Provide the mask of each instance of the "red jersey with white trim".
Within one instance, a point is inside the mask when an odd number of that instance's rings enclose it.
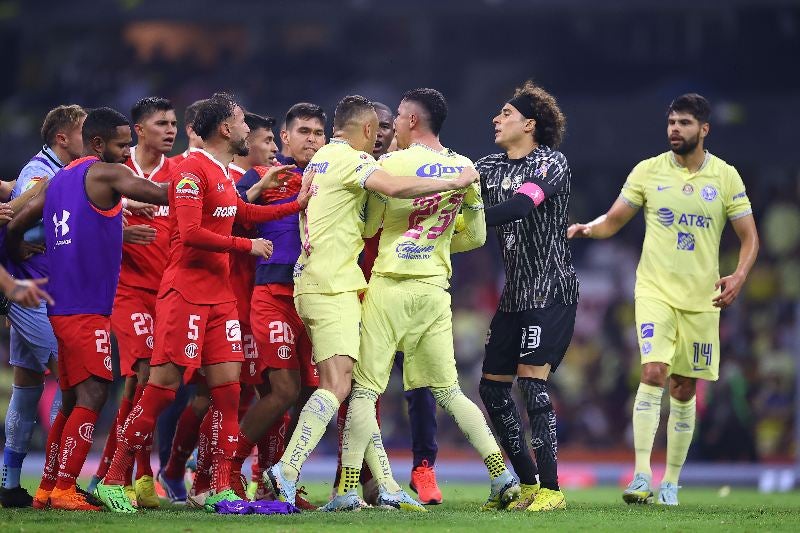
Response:
[[[211,154],[204,150],[197,150],[179,164],[172,174],[169,189],[169,202],[172,209],[172,227],[169,258],[159,291],[159,298],[174,289],[187,301],[194,304],[215,304],[235,301],[230,280],[230,265],[229,252],[249,253],[252,247],[250,239],[231,235],[234,221],[245,224],[280,218],[300,209],[298,202],[276,206],[258,206],[244,203],[238,195],[227,168]]]
[[[167,262],[170,242],[170,211],[169,206],[156,206],[155,216],[152,220],[140,215],[132,215],[125,217],[128,225],[148,225],[156,229],[155,241],[147,245],[124,243],[119,285],[157,291]],[[175,166],[170,159],[162,155],[160,161],[150,174],[145,174],[136,162],[135,155],[137,147],[132,147],[130,158],[124,163],[139,177],[157,183],[169,182],[171,171]]]

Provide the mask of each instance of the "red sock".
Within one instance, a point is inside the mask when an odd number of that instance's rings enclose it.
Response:
[[[244,461],[250,456],[255,445],[255,443],[249,439],[240,431],[237,438],[237,445],[231,464],[231,479],[236,479],[241,475],[241,471]]]
[[[202,420],[198,417],[191,405],[185,408],[178,421],[169,459],[164,471],[164,475],[169,479],[182,479],[184,475],[188,459],[197,444],[199,431]]]
[[[336,420],[338,433],[337,434],[338,443],[337,460],[337,467],[334,479],[334,486],[338,486],[339,479],[341,474],[342,464],[341,466],[343,445],[343,434],[345,426],[347,413],[349,406],[349,397],[341,403],[338,411]]]
[[[210,490],[211,486],[211,456],[209,442],[210,444],[212,430],[213,406],[208,409],[200,425],[198,443],[197,442],[198,453],[195,476],[192,489],[194,494],[198,494]]]
[[[46,451],[46,458],[40,488],[47,491],[52,491],[56,484],[58,477],[58,463],[60,443],[67,418],[60,409],[50,429],[45,449]]]
[[[137,480],[143,476],[147,475],[152,477],[153,473],[150,461],[151,457],[153,438],[152,432],[140,451],[139,449],[135,454],[136,476]],[[133,400],[138,403],[143,393],[145,386],[138,383]]]
[[[118,435],[120,433],[126,419],[132,408],[133,404],[131,400],[124,397],[121,400],[119,409],[115,421],[114,425],[109,433],[95,477],[102,479],[106,475],[108,468],[111,463],[116,446]]]
[[[239,432],[237,415],[240,391],[240,385],[238,381],[224,384],[211,389],[212,408],[215,413],[212,422],[213,427],[209,447],[212,451],[213,462],[212,475],[212,481],[215,492],[219,493],[231,487],[231,472],[232,462],[237,446],[237,439]]]
[[[287,411],[282,417],[275,422],[262,439],[258,441],[257,445],[258,449],[258,460],[259,468],[263,470],[268,469],[279,461],[285,450],[287,433],[291,418]]]
[[[106,476],[105,484],[124,485],[126,480],[125,476],[132,465],[135,453],[145,446],[148,437],[152,438],[152,435],[158,415],[175,399],[176,391],[171,389],[151,384],[148,384],[140,400],[135,406],[128,417],[118,440],[118,444],[110,467]]]
[[[98,412],[82,406],[75,406],[67,419],[63,429],[59,453],[59,464],[58,479],[54,488],[65,490],[75,486],[76,480],[85,462],[93,441],[92,436],[95,424],[98,417]]]

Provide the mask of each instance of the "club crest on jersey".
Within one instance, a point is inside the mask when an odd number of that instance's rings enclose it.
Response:
[[[641,346],[641,350],[642,354],[646,356],[647,355],[651,353],[652,349],[652,344],[648,341],[644,341]]]
[[[701,190],[701,196],[705,201],[710,202],[716,199],[718,193],[716,188],[710,185],[705,185]]]
[[[503,178],[501,182],[501,186],[503,190],[507,190],[510,189],[511,185],[511,178],[510,178],[506,176],[506,177]]]
[[[188,173],[181,173],[181,179],[176,186],[176,193],[187,194],[195,196],[199,194],[199,188],[197,184],[198,178],[194,174]]]
[[[694,187],[690,184],[685,184],[683,188],[682,187],[682,192],[686,195],[692,195],[694,191]]]
[[[108,371],[112,371],[112,361],[110,356],[106,356],[104,359],[104,366]]]
[[[196,358],[198,354],[198,344],[191,342],[186,345],[184,352],[186,357],[190,359]]]

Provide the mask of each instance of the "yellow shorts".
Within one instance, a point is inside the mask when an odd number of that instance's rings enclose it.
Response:
[[[361,315],[361,305],[356,291],[331,294],[311,293],[306,293],[295,296],[295,307],[307,330],[312,344],[312,355],[315,363],[319,363],[336,355],[346,355],[358,361],[359,347],[359,334]]]
[[[671,374],[716,382],[719,376],[720,345],[719,336],[719,312],[693,312],[677,309],[662,301],[650,298],[636,298],[635,303],[635,317],[642,364],[653,362],[660,362],[671,366]]]
[[[450,294],[443,288],[413,279],[394,279],[377,275],[372,275],[362,309],[361,356],[353,371],[354,380],[362,386],[381,393],[386,389],[396,351],[404,352],[403,378],[405,390],[423,387],[450,387],[458,381],[453,343],[451,301]]]

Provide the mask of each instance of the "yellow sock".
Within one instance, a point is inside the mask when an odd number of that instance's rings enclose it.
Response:
[[[450,387],[430,388],[438,405],[447,411],[454,419],[470,443],[478,452],[485,461],[492,479],[502,474],[505,469],[499,447],[480,409],[464,395],[457,383],[456,384]],[[499,464],[492,457],[500,457]],[[496,471],[502,463],[502,470]]]
[[[352,390],[342,443],[342,465],[358,469],[365,460],[370,469],[376,482],[380,485],[384,485],[389,492],[395,492],[401,488],[394,479],[387,454],[384,448],[380,431],[377,421],[375,406],[378,393],[355,383]]]
[[[696,396],[685,402],[670,397],[670,414],[668,419],[667,438],[667,452],[666,457],[667,461],[665,473],[662,482],[670,482],[677,485],[680,473],[693,438],[696,416]]]
[[[634,402],[632,419],[633,425],[635,456],[635,472],[652,476],[650,460],[655,435],[660,421],[661,401],[664,389],[640,383]]]
[[[484,458],[484,462],[487,467],[491,479],[495,479],[504,473],[507,469],[501,452],[497,451]]]
[[[360,471],[362,469],[342,466],[338,485],[337,494],[343,495],[350,491],[357,490],[359,485]]]
[[[333,393],[324,389],[317,389],[311,396],[301,411],[296,428],[281,459],[283,474],[292,481],[296,481],[303,464],[323,436],[330,421],[337,412],[339,407],[339,402]]]

